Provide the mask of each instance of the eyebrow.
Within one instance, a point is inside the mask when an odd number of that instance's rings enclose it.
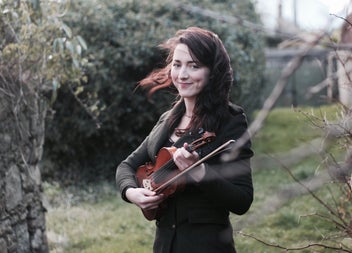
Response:
[[[198,64],[196,61],[192,60],[193,61],[188,61],[187,64],[193,63]],[[172,61],[177,62],[181,62],[181,60],[175,59]]]

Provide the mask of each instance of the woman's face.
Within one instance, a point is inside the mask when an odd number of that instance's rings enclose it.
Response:
[[[195,99],[197,96],[208,82],[210,73],[210,71],[208,67],[200,65],[193,60],[189,52],[188,46],[184,44],[178,44],[174,51],[171,70],[171,76],[173,83],[177,89],[181,97],[189,99]]]

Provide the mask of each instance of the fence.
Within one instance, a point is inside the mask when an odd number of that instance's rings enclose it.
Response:
[[[336,85],[333,86],[327,85],[320,90],[315,94],[311,96],[309,90],[314,86],[325,81],[331,71],[335,72],[333,62],[329,57],[331,54],[330,50],[324,49],[314,49],[307,54],[301,66],[297,70],[289,79],[285,89],[275,105],[284,107],[291,106],[317,106],[325,104],[338,96],[338,90]],[[298,54],[298,49],[286,49],[274,50],[270,49],[266,51],[266,60],[265,87],[262,95],[264,100],[269,95],[280,76],[283,69],[290,60]]]

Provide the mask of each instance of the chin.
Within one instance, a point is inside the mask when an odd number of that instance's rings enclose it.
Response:
[[[193,95],[187,94],[180,94],[180,96],[187,99],[194,98],[197,96],[195,95],[191,94]]]

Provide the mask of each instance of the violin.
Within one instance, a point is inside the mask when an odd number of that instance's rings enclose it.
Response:
[[[167,197],[173,194],[178,190],[182,189],[185,183],[185,177],[183,177],[184,173],[178,169],[176,165],[173,160],[173,155],[177,148],[175,147],[162,147],[156,157],[155,163],[149,162],[139,167],[136,172],[136,177],[139,187],[142,187],[154,191],[159,194],[163,194]],[[205,131],[200,139],[197,139],[188,145],[187,149],[190,153],[196,150],[215,139],[215,133]],[[160,213],[160,208],[150,210],[142,210],[143,214],[148,220],[152,220],[158,217]]]

